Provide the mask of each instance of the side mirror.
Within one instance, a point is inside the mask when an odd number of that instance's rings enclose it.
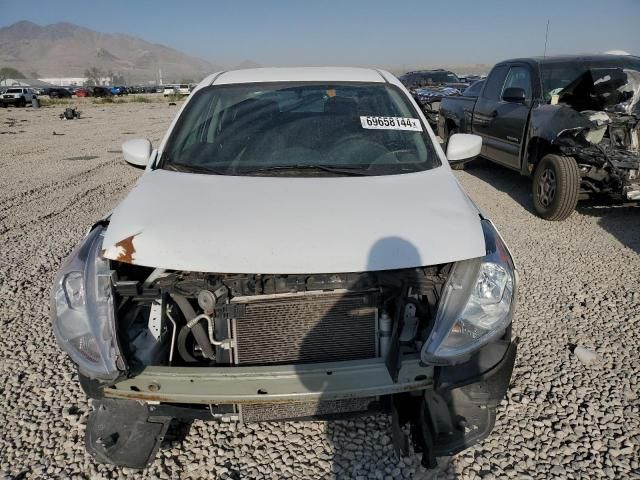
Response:
[[[449,139],[446,154],[447,158],[450,163],[460,163],[471,160],[478,156],[481,152],[482,144],[482,137],[471,134],[454,134]]]
[[[505,102],[521,103],[525,102],[526,98],[526,93],[523,88],[515,87],[510,87],[505,89],[503,93],[502,98]]]
[[[130,164],[136,167],[143,168],[147,167],[152,150],[152,146],[150,141],[146,139],[135,139],[124,142],[122,145],[122,150],[125,161]]]

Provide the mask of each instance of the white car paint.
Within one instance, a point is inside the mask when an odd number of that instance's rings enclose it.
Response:
[[[471,134],[453,134],[449,140],[447,147],[447,152],[446,156],[449,162],[460,161],[472,159],[479,155],[482,147],[482,139],[480,136]]]
[[[1,99],[5,99],[7,101],[12,101],[24,97],[27,103],[31,103],[36,94],[33,89],[29,88],[21,87],[10,87],[4,90],[0,96]]]
[[[104,240],[105,256],[112,259],[130,255],[132,263],[159,268],[222,273],[314,273],[349,272],[402,268],[442,263],[482,256],[486,253],[479,215],[462,191],[448,169],[440,167],[426,172],[375,177],[260,177],[208,175],[155,170],[145,175],[127,197],[114,211]],[[125,251],[131,244],[134,251]]]
[[[485,255],[485,244],[478,210],[458,184],[432,131],[426,128],[444,165],[424,172],[383,176],[355,177],[263,177],[206,175],[147,169],[134,188],[113,213],[103,243],[105,257],[157,268],[220,273],[267,273],[278,274],[352,272],[415,267],[456,261]],[[207,77],[195,90],[208,85],[262,81],[360,81],[393,83],[406,92],[398,80],[386,72],[368,69],[332,68],[254,69],[219,73]],[[161,151],[176,122],[176,117],[158,151],[152,151],[150,163],[161,155]],[[428,125],[415,102],[407,92],[424,124]]]
[[[148,139],[132,139],[122,144],[122,150],[125,161],[135,166],[142,167],[146,167],[149,161],[150,155],[152,151],[152,146]]]

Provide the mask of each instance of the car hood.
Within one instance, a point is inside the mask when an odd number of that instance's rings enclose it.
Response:
[[[423,172],[386,176],[354,177],[258,177],[208,175],[155,170],[144,174],[122,203],[113,211],[103,244],[105,258],[151,267],[202,272],[233,273],[332,273],[405,268],[445,263],[485,255],[485,245],[478,210],[461,189],[454,177],[445,166]]]

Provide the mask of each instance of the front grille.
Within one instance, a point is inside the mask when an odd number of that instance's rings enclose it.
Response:
[[[352,360],[377,357],[377,295],[373,293],[303,293],[301,294],[246,297],[233,301],[247,305],[245,313],[232,322],[233,335],[236,341],[235,360],[236,365],[260,365],[293,364]]]
[[[367,411],[375,401],[375,397],[364,397],[360,398],[331,400],[323,400],[312,402],[296,402],[261,404],[248,404],[240,406],[240,413],[242,422],[247,423],[253,423],[267,421],[283,420],[299,418],[315,418],[331,415],[351,413]]]

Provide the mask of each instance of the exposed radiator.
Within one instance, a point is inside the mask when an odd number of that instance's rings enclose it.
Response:
[[[360,412],[368,410],[371,404],[375,401],[375,397],[365,397],[363,398],[328,400],[324,400],[313,402],[295,402],[264,404],[248,404],[240,406],[241,421],[245,423],[250,423],[301,418],[309,418],[320,417],[328,415],[337,414]]]
[[[377,293],[315,293],[306,293],[235,298],[232,302],[246,304],[246,311],[242,316],[232,321],[232,334],[236,342],[234,360],[237,365],[257,365],[294,364],[351,360],[376,357],[378,352],[377,331]]]

